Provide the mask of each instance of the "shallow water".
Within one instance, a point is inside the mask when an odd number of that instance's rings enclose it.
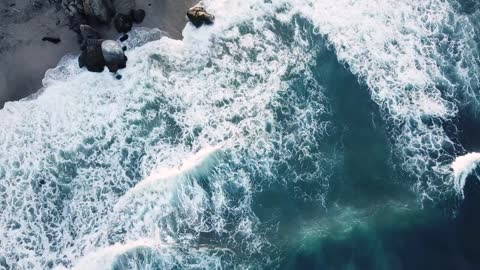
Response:
[[[55,69],[46,73],[43,90],[31,99],[6,104],[0,115],[0,187],[2,211],[0,215],[0,265],[7,269],[418,269],[478,269],[477,205],[479,199],[476,160],[479,143],[475,119],[479,111],[479,9],[475,4],[438,1],[284,1],[211,1],[205,1],[206,8],[217,16],[213,26],[196,29],[187,24],[181,42],[164,37],[157,31],[140,30],[131,34],[128,67],[121,71],[122,81],[107,73],[95,74],[78,69],[74,58],[67,58]]]

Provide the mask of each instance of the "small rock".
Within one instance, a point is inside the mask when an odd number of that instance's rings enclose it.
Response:
[[[116,29],[119,33],[125,33],[129,32],[132,28],[132,19],[130,15],[120,14],[122,13],[118,14],[117,14],[114,19],[114,25]]]
[[[122,49],[124,51],[126,51],[127,50],[127,46],[123,46]]]
[[[114,77],[118,80],[119,80],[123,77],[119,74],[118,74]]]
[[[214,16],[206,12],[206,10],[202,7],[196,6],[189,9],[186,14],[190,22],[197,28],[205,24],[210,25],[211,23],[212,25],[215,18]]]
[[[48,37],[44,37],[43,36],[42,41],[46,41],[56,44],[58,44],[61,40],[60,38]]]
[[[133,22],[137,23],[141,23],[144,19],[146,15],[146,14],[145,10],[141,9],[134,9],[133,11],[132,9],[130,14],[133,20]]]
[[[122,42],[126,41],[129,37],[128,34],[126,34],[122,36],[119,40]]]

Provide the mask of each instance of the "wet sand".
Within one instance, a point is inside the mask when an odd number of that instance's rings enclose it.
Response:
[[[34,93],[42,87],[42,80],[47,69],[54,67],[65,54],[79,51],[76,34],[68,28],[68,19],[63,10],[58,8],[51,0],[52,4],[47,0],[0,0],[0,108],[8,101],[18,100]],[[185,13],[187,9],[195,4],[199,0],[136,0],[137,7],[146,10],[146,19],[141,23],[133,26],[156,27],[169,33],[172,38],[180,39],[182,30],[186,24]],[[46,36],[61,38],[61,42],[56,44],[41,40]],[[117,35],[112,26],[101,29],[108,36]],[[44,4],[40,7],[32,5],[35,1]]]

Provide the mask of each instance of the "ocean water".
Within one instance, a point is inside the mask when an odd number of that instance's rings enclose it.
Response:
[[[47,72],[41,90],[29,99],[5,104],[0,113],[0,269],[382,269],[480,269],[480,187],[478,166],[480,162],[480,2],[473,0],[334,0],[204,0],[203,5],[217,17],[214,25],[197,29],[186,24],[182,40],[169,39],[158,30],[135,29],[127,43],[128,68],[120,71],[121,81],[107,72],[97,74],[78,69],[75,55],[66,56],[56,68]]]

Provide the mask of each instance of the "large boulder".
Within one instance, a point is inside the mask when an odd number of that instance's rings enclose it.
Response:
[[[146,15],[146,14],[145,10],[141,9],[134,9],[133,11],[132,9],[130,14],[133,20],[133,22],[137,23],[141,23],[144,19]]]
[[[210,25],[211,23],[212,25],[215,18],[214,16],[206,12],[206,10],[202,7],[197,6],[193,7],[188,10],[186,15],[190,22],[197,28],[205,24]]]
[[[132,17],[130,15],[122,14],[124,13],[120,13],[116,15],[114,19],[114,25],[116,29],[119,33],[126,33],[130,31],[132,29],[133,21]]]
[[[95,72],[102,72],[106,64],[103,54],[101,45],[104,41],[100,39],[88,39],[85,44],[85,48],[82,52],[79,58],[79,67],[86,67],[88,71]]]
[[[80,30],[80,34],[81,48],[82,52],[79,58],[79,67],[86,67],[88,71],[95,72],[103,72],[105,65],[105,61],[102,52],[101,45],[103,41],[99,33],[92,27],[88,25],[83,24],[79,26]]]
[[[120,43],[116,41],[110,40],[106,40],[102,42],[101,47],[102,53],[105,60],[105,64],[108,68],[110,72],[117,72],[118,70],[126,67],[127,58],[125,55]]]
[[[115,12],[114,6],[110,0],[83,0],[84,9],[85,15],[90,16],[95,18],[99,21],[103,23],[109,23]]]

